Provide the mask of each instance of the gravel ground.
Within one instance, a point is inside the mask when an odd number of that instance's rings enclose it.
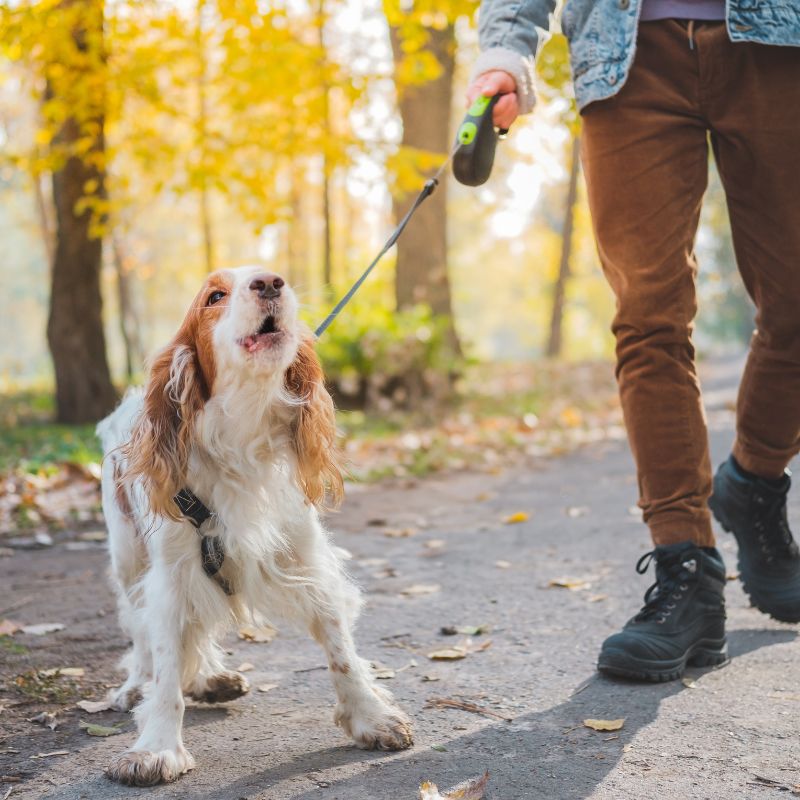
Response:
[[[90,715],[75,707],[78,698],[98,698],[119,679],[114,666],[127,645],[116,624],[103,546],[61,533],[53,547],[0,559],[0,614],[29,623],[61,622],[64,630],[40,637],[19,633],[12,640],[26,651],[0,650],[0,776],[0,799],[11,789],[11,798],[191,798],[195,800],[414,800],[419,782],[430,779],[443,788],[489,769],[493,800],[672,797],[725,799],[787,797],[800,782],[797,743],[800,730],[800,648],[795,627],[777,624],[750,608],[736,579],[728,587],[730,664],[711,671],[690,670],[690,680],[662,685],[639,685],[602,679],[593,670],[599,645],[637,608],[652,578],[634,573],[635,560],[650,547],[645,528],[631,511],[637,497],[633,467],[624,441],[608,441],[514,471],[461,475],[353,488],[342,512],[329,520],[338,544],[352,552],[351,571],[367,591],[368,601],[357,635],[362,654],[396,670],[385,682],[415,721],[416,745],[409,751],[391,755],[358,752],[332,723],[333,694],[320,650],[307,637],[285,629],[268,645],[228,638],[229,665],[254,664],[247,676],[253,686],[277,685],[224,706],[188,706],[184,739],[198,766],[175,784],[146,790],[127,789],[108,782],[101,773],[111,756],[135,742],[132,717],[111,711]],[[725,457],[733,437],[730,404],[738,364],[725,364],[708,373],[707,399],[715,463]],[[85,677],[51,681],[62,690],[61,703],[11,689],[17,675],[54,667],[84,667]],[[489,625],[490,632],[473,636],[466,658],[449,662],[429,660],[428,652],[462,643],[466,636],[444,636],[441,627]],[[122,725],[123,734],[97,739],[79,728],[79,720]],[[618,733],[597,732],[582,726],[584,718],[625,719]],[[55,731],[26,719],[44,710],[58,711]],[[721,534],[720,546],[731,574],[736,570],[732,537]],[[485,714],[431,704],[442,698],[478,705]],[[407,596],[401,590],[417,584],[439,585],[436,593]],[[503,517],[526,511],[528,520],[506,525]],[[385,535],[409,527],[418,531],[412,536]],[[564,578],[572,589],[549,585]],[[796,498],[789,513],[800,519]]]

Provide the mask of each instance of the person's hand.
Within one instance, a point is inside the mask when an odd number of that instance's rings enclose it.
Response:
[[[519,114],[519,106],[515,80],[509,73],[499,70],[493,70],[485,73],[477,77],[467,90],[467,107],[469,107],[478,95],[491,96],[498,94],[502,95],[493,108],[493,122],[496,127],[508,130]]]

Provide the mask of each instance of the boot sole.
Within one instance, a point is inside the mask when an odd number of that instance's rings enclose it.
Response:
[[[768,603],[763,602],[756,592],[751,589],[743,575],[741,559],[741,555],[737,553],[737,565],[743,590],[748,597],[753,607],[778,622],[791,623],[800,623],[800,615],[783,615],[773,610]],[[741,549],[738,535],[727,519],[722,515],[722,511],[712,502],[713,496],[707,503],[714,517],[725,532],[733,536],[737,542],[737,546]]]
[[[668,661],[648,661],[634,658],[622,651],[612,651],[601,655],[596,668],[604,674],[633,680],[656,683],[678,680],[682,677],[687,666],[710,667],[722,665],[728,661],[726,638],[721,640],[703,640],[695,645],[681,658]]]

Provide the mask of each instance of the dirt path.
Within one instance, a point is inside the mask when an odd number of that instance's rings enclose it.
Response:
[[[194,800],[412,800],[422,779],[447,787],[486,769],[491,771],[490,796],[496,800],[606,798],[768,798],[790,796],[765,778],[789,788],[800,784],[797,750],[800,702],[800,644],[795,627],[776,624],[749,608],[736,580],[728,590],[730,664],[715,671],[690,673],[695,682],[640,686],[600,679],[593,670],[599,644],[637,608],[651,577],[634,574],[635,559],[649,548],[644,528],[629,510],[636,500],[632,465],[623,442],[605,442],[565,457],[532,463],[527,470],[432,479],[412,485],[373,486],[352,491],[343,512],[330,521],[338,543],[353,553],[352,570],[370,598],[357,635],[362,653],[397,670],[386,682],[416,722],[416,747],[402,754],[369,754],[354,749],[331,721],[333,695],[320,652],[307,638],[285,630],[270,644],[252,644],[230,637],[230,666],[252,662],[251,685],[276,684],[276,688],[221,707],[188,707],[184,737],[199,766],[175,784],[151,790],[129,790],[107,782],[101,772],[111,755],[134,743],[132,718],[114,712],[87,715],[73,705],[81,697],[99,698],[117,679],[114,666],[126,645],[116,626],[103,546],[61,538],[53,547],[0,559],[0,614],[33,623],[61,622],[65,630],[39,637],[18,633],[12,641],[25,652],[2,651],[0,775],[21,777],[20,783],[0,783],[0,799],[10,787],[15,798],[190,798]],[[731,372],[711,375],[709,396],[714,461],[724,458],[731,441]],[[57,667],[84,667],[85,677],[50,681],[63,692],[63,704],[26,697],[11,686],[21,673]],[[434,662],[426,654],[465,638],[440,635],[442,625],[487,626],[491,632],[473,638],[472,646],[491,645],[456,662]],[[510,720],[430,705],[437,697],[470,702]],[[124,726],[122,735],[95,739],[79,729],[79,720]],[[581,726],[585,718],[626,718],[619,733],[598,733]],[[56,731],[25,720],[42,710],[59,710]],[[401,591],[418,583],[439,585],[433,594],[403,596]],[[730,571],[735,570],[735,551],[725,535],[720,544]],[[555,588],[548,583],[562,577],[584,582],[580,589]],[[519,510],[530,514],[529,521],[505,525],[500,519]],[[387,529],[418,528],[413,537],[386,536]],[[797,492],[790,514],[800,521]],[[29,696],[48,689],[27,684]]]

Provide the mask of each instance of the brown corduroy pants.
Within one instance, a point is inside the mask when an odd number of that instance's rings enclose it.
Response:
[[[617,341],[617,376],[629,439],[637,465],[641,504],[655,544],[669,544],[690,539],[703,546],[714,545],[707,502],[712,487],[706,428],[691,339],[696,307],[694,241],[707,176],[709,140],[717,163],[728,202],[738,269],[757,308],[755,331],[737,402],[737,435],[733,453],[743,468],[764,477],[779,477],[800,446],[800,48],[730,42],[723,23],[689,23],[667,20],[641,24],[636,55],[629,78],[617,96],[589,105],[584,111],[582,158],[601,263],[618,301],[612,329]]]

